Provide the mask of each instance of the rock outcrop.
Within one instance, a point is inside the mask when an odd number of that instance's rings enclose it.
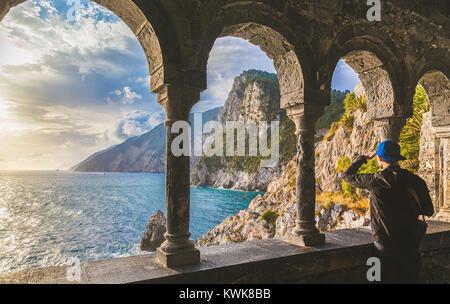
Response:
[[[366,154],[372,151],[376,150],[379,140],[373,121],[368,118],[366,113],[361,110],[357,110],[354,114],[353,130],[349,131],[345,127],[340,126],[331,140],[324,139],[316,144],[316,184],[319,189],[323,191],[339,191],[341,186],[340,182],[339,175],[336,169],[337,162],[341,157],[346,156],[351,160],[359,155]]]
[[[203,157],[191,171],[191,184],[198,186],[209,186],[217,188],[222,188],[251,191],[265,191],[270,181],[280,174],[283,166],[294,156],[295,148],[294,125],[286,115],[284,110],[280,110],[280,97],[278,80],[276,74],[253,70],[249,70],[234,79],[233,86],[225,103],[217,118],[226,131],[226,121],[257,122],[263,121],[270,122],[276,120],[280,120],[280,157],[280,161],[277,167],[260,167],[261,158],[255,157],[231,157],[223,156]]]
[[[155,215],[150,216],[147,224],[146,229],[140,243],[140,249],[144,251],[155,251],[165,240],[164,234],[166,231],[166,219],[162,211],[158,210]]]
[[[198,238],[195,243],[197,247],[204,246],[271,238],[276,236],[282,238],[286,237],[291,231],[295,225],[296,211],[295,202],[296,198],[295,179],[296,163],[295,158],[286,166],[280,177],[276,178],[268,185],[268,189],[264,196],[258,196],[250,202],[248,209],[242,210],[237,214],[233,216],[228,216],[223,222],[207,233]],[[338,229],[362,227],[369,227],[369,216],[368,212],[362,212],[350,209],[341,204],[330,202],[319,202],[316,206],[316,220],[318,229],[322,231],[333,229]]]

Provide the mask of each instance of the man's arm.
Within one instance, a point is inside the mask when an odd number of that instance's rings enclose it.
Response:
[[[373,174],[357,174],[358,170],[363,164],[367,163],[367,157],[363,155],[356,158],[355,160],[349,167],[342,175],[343,180],[352,186],[357,188],[368,189],[370,188],[371,182],[373,178]]]

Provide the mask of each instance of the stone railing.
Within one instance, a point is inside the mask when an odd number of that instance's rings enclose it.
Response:
[[[201,248],[201,262],[197,265],[167,268],[160,265],[153,254],[81,263],[79,271],[79,281],[68,281],[68,267],[55,267],[8,274],[0,276],[0,283],[363,283],[367,283],[366,274],[368,269],[366,265],[367,259],[375,254],[369,229],[358,228],[358,229],[330,231],[325,233],[327,243],[312,247],[295,246],[277,238]],[[421,247],[424,270],[422,274],[422,280],[428,283],[450,283],[449,271],[450,263],[448,257],[450,253],[450,223],[430,221],[428,234]]]

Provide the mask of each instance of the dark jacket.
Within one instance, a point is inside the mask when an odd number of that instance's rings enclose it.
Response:
[[[387,168],[379,172],[372,174],[357,174],[358,169],[367,162],[366,156],[359,156],[343,174],[342,177],[347,183],[354,187],[365,189],[369,190],[371,226],[374,240],[380,244],[385,248],[394,250],[399,249],[417,249],[419,245],[412,236],[418,224],[418,217],[420,213],[429,216],[434,215],[434,209],[426,183],[423,179],[396,164],[391,165]],[[415,199],[408,191],[408,187],[412,187],[416,192],[421,204],[421,212],[419,212],[419,207]]]

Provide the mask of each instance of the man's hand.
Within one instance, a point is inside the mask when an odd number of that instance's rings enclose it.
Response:
[[[372,152],[367,155],[365,155],[366,159],[369,160],[375,157],[376,156],[376,152]]]

